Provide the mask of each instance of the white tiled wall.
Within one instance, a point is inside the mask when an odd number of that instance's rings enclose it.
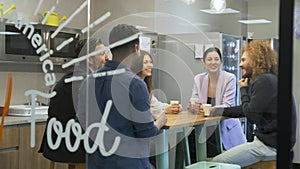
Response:
[[[12,72],[13,84],[11,102],[11,104],[23,104],[29,102],[29,97],[24,95],[25,91],[31,89],[33,89],[43,91],[47,91],[52,87],[49,87],[45,86],[44,77],[44,73],[40,73],[16,72]],[[0,72],[0,79],[1,77],[0,84],[0,105],[4,105],[6,94],[8,72]],[[56,79],[59,80],[62,76],[64,74],[58,73],[56,73]],[[42,99],[38,101],[44,101]]]

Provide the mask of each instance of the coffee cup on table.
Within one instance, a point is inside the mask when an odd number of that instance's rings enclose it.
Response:
[[[204,112],[204,116],[210,116],[210,112],[212,107],[211,104],[202,104],[202,105]]]
[[[182,111],[181,108],[181,107],[178,100],[170,100],[170,103],[169,108],[171,109],[168,109],[172,112],[170,113],[176,114]]]
[[[177,100],[170,100],[170,104],[179,104],[179,101]]]

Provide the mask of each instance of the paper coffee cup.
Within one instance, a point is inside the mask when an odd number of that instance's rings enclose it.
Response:
[[[209,116],[210,114],[211,106],[212,108],[211,104],[202,104],[202,105],[204,112],[204,116]]]
[[[177,100],[170,100],[170,104],[179,104],[179,101]]]

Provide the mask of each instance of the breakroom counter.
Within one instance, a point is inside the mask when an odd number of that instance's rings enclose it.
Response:
[[[48,114],[39,115],[39,116],[35,118],[35,128],[34,133],[35,143],[34,147],[31,147],[31,124],[30,120],[31,116],[5,116],[4,123],[3,133],[2,138],[0,145],[0,160],[1,168],[21,169],[44,168],[46,166],[50,166],[50,161],[42,156],[38,151],[40,147],[44,133]]]
[[[29,119],[32,117],[28,116],[6,116],[4,120],[4,126],[16,125],[23,124],[30,124],[30,123]],[[40,122],[46,122],[46,121],[48,117],[48,115],[46,114],[44,115],[40,115],[34,120],[39,123]],[[2,120],[2,117],[0,117],[0,120]]]

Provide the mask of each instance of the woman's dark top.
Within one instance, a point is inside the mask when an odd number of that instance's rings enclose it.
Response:
[[[73,76],[73,72],[69,72],[62,77],[55,86],[54,91],[56,91],[56,95],[52,98],[50,100],[48,112],[48,116],[47,125],[49,120],[54,117],[62,123],[63,129],[65,129],[67,122],[71,119],[76,119],[76,112],[74,108],[72,93],[72,83],[65,83],[64,80]],[[50,160],[58,162],[79,163],[84,163],[86,158],[85,153],[86,155],[82,140],[78,150],[74,152],[70,152],[67,148],[65,143],[65,139],[63,138],[60,145],[56,150],[52,150],[48,145],[47,140],[47,127],[46,129],[43,138],[39,153],[42,153],[44,157]],[[70,132],[70,139],[73,146],[76,138],[72,132]],[[52,131],[52,141],[55,142],[57,135]]]

